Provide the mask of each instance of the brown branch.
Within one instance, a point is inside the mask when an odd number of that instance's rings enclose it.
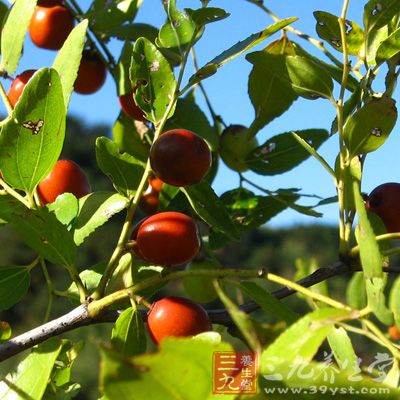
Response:
[[[58,318],[24,333],[4,343],[0,344],[0,362],[40,343],[51,337],[57,336],[80,327],[94,324],[103,323],[115,322],[121,312],[119,311],[105,311],[99,317],[95,318],[90,317],[88,313],[87,304],[83,304],[64,315]],[[339,261],[326,267],[320,268],[311,274],[296,282],[305,287],[309,287],[335,276],[345,273],[349,273],[362,270],[359,266],[351,267],[347,264]],[[219,309],[215,310],[208,310],[208,314],[212,323],[229,326],[233,323],[231,317],[225,309]],[[278,300],[289,296],[297,292],[287,286],[277,290],[272,293]],[[259,309],[259,305],[251,301],[239,306],[244,312],[249,313]],[[400,273],[400,267],[384,267],[385,272]],[[146,312],[142,311],[142,319],[146,320]]]

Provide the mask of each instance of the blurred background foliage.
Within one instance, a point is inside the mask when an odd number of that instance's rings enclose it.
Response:
[[[291,279],[296,279],[316,268],[328,265],[336,261],[338,242],[337,228],[319,223],[271,230],[268,226],[248,232],[239,242],[231,243],[217,253],[217,257],[224,267],[265,268],[269,271]],[[103,175],[97,166],[95,154],[95,141],[98,136],[110,136],[110,127],[103,125],[89,126],[83,121],[69,116],[67,124],[67,135],[62,157],[74,160],[85,170],[89,177],[93,190],[112,190],[111,182]],[[73,369],[76,381],[82,385],[82,390],[76,399],[98,399],[98,367],[99,359],[97,349],[99,341],[109,341],[112,323],[82,328],[64,336],[76,341],[85,338],[86,344]],[[43,320],[48,298],[47,288],[41,269],[37,267],[32,272],[32,281],[28,294],[23,301],[7,311],[0,314],[0,320],[8,321],[11,325],[14,335],[19,334],[40,324]],[[117,215],[111,219],[109,223],[97,230],[80,248],[78,263],[79,269],[83,270],[109,258],[115,246],[123,216]],[[0,230],[0,266],[29,264],[34,258],[34,253],[21,243],[10,227],[1,225]],[[319,286],[318,290],[327,291],[334,298],[345,300],[346,286],[351,276],[338,276]],[[265,336],[265,343],[273,339],[284,326],[262,313],[253,313]],[[65,290],[69,285],[69,278],[63,269],[48,265],[56,289]],[[56,298],[52,312],[53,318],[61,315],[75,306],[66,298]],[[307,312],[310,308],[300,296],[291,296],[286,302],[299,313]],[[181,282],[169,285],[156,294],[157,298],[167,294],[186,295]],[[26,352],[0,364],[0,376],[2,377],[16,366],[20,359],[26,356]],[[354,346],[362,358],[363,348],[368,349],[371,355],[371,343],[363,340],[358,336]],[[221,308],[220,303],[206,304],[206,308]],[[237,346],[243,346],[239,340],[233,343]],[[245,300],[238,294],[237,301]],[[226,329],[221,327],[221,332],[226,335]],[[231,295],[235,296],[235,291],[230,291]],[[152,302],[155,298],[145,299]],[[139,220],[144,215],[138,215]],[[271,286],[271,291],[277,287]]]

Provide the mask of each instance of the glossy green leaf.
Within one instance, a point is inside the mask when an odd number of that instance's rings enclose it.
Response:
[[[266,175],[274,175],[283,173],[292,169],[308,158],[310,155],[289,131],[275,136],[269,139],[262,145],[251,152],[246,161],[251,170],[259,174]],[[304,140],[315,149],[318,149],[322,143],[328,139],[329,134],[326,130],[320,129],[307,129],[309,130],[296,131],[297,135]]]
[[[58,52],[53,64],[53,67],[59,74],[63,90],[65,108],[68,108],[69,101],[74,88],[74,83],[78,74],[82,53],[84,46],[88,24],[88,20],[84,20],[77,25],[71,32],[61,48]]]
[[[4,342],[10,339],[12,334],[12,331],[10,326],[8,322],[0,320],[0,343]]]
[[[248,58],[253,64],[253,68],[249,76],[248,89],[250,98],[252,102],[255,112],[255,116],[254,120],[249,128],[253,135],[274,119],[284,113],[299,96],[292,89],[286,67],[286,56],[271,54],[265,51],[248,54]],[[286,75],[286,79],[282,79],[282,74]]]
[[[374,277],[366,280],[366,289],[368,301],[368,305],[373,312],[380,321],[389,326],[394,324],[394,317],[392,311],[387,307],[386,302],[385,290],[386,282],[385,278]]]
[[[173,72],[169,63],[160,51],[147,39],[143,38],[139,38],[135,43],[132,60],[130,68],[130,76],[133,86],[137,87],[135,94],[135,98],[136,102],[145,113],[147,119],[155,123],[159,122],[166,112],[175,93],[177,83],[175,80]],[[171,116],[175,110],[173,106],[168,116]]]
[[[177,56],[183,57],[189,46],[192,42],[193,37],[196,33],[196,26],[188,14],[179,10],[176,6],[176,0],[165,0],[163,3],[164,8],[167,15],[167,22],[161,27],[156,43],[159,48],[163,49],[167,49],[171,52],[177,53]]]
[[[109,399],[156,400],[175,400],[179,399],[192,400],[210,400],[216,398],[212,391],[212,359],[214,351],[232,351],[232,347],[226,343],[221,343],[216,340],[207,340],[204,336],[200,335],[193,338],[170,338],[163,340],[157,353],[151,353],[128,359],[103,348],[101,352],[101,358],[100,385],[104,394]],[[225,400],[234,400],[230,395],[224,395]]]
[[[400,27],[389,36],[383,41],[380,45],[376,53],[375,61],[378,65],[388,60],[400,52]]]
[[[194,10],[187,8],[185,10],[195,24],[200,27],[209,23],[215,22],[227,18],[230,14],[225,11],[224,9],[212,7],[206,7]]]
[[[209,121],[204,113],[192,98],[188,97],[180,98],[177,103],[175,113],[167,122],[164,130],[186,127],[184,128],[192,131],[206,140],[210,146],[212,150],[217,150],[219,138],[217,131],[211,126]]]
[[[73,265],[76,255],[76,246],[73,240],[72,233],[58,220],[56,216],[45,208],[35,210],[30,210],[26,209],[18,212],[14,212],[11,224],[18,235],[29,246],[39,254],[53,263],[68,266]]]
[[[9,10],[8,6],[2,2],[0,2],[0,26],[3,26],[5,19],[8,14]],[[1,49],[1,33],[3,32],[0,32],[0,49]],[[1,54],[1,50],[0,50],[0,54]]]
[[[399,384],[400,374],[399,364],[397,359],[393,359],[393,364],[390,370],[387,374],[383,382],[385,384],[393,388],[397,389]]]
[[[102,262],[88,269],[83,270],[79,275],[88,292],[90,293],[94,292],[98,285],[106,267],[106,263]],[[68,297],[74,300],[79,301],[80,297],[77,287],[75,283],[71,283],[71,285],[66,289],[66,293]]]
[[[341,34],[338,16],[322,11],[316,11],[313,13],[317,22],[316,26],[316,30],[320,38],[326,41],[334,48],[339,51],[343,52],[343,47],[341,41]],[[346,46],[349,55],[358,55],[362,49],[364,44],[364,33],[361,27],[353,21],[347,20],[345,21],[346,31]]]
[[[367,306],[367,300],[365,284],[365,280],[363,272],[355,272],[347,285],[346,294],[347,303],[354,309],[361,309]]]
[[[271,373],[271,360],[275,367],[281,363],[289,363],[299,359],[305,362],[311,361],[314,356],[325,339],[333,330],[334,324],[350,317],[350,312],[343,309],[321,308],[306,315],[293,324],[281,334],[275,342],[264,351],[261,357],[260,363],[263,373]]]
[[[14,110],[12,116],[2,128],[0,139],[0,169],[5,180],[16,189],[21,189],[28,193],[32,193],[38,183],[46,177],[55,164],[62,150],[65,132],[65,109],[61,83],[57,72],[52,69],[42,69],[35,73],[26,86]]]
[[[289,18],[278,21],[268,27],[262,31],[251,35],[247,38],[239,42],[223,52],[199,69],[189,80],[191,84],[195,84],[204,79],[216,73],[217,69],[233,59],[241,55],[249,50],[286,26],[296,21],[298,19],[295,17]]]
[[[36,5],[36,0],[18,0],[13,5],[5,21],[1,34],[1,64],[0,69],[6,71],[11,74],[15,73],[17,69],[22,53],[24,41],[28,27]]]
[[[368,33],[372,31],[380,28],[387,24],[399,11],[399,5],[400,5],[398,0],[369,0],[366,4],[364,8],[363,20],[366,32]]]
[[[240,189],[236,189],[223,193],[220,198],[229,211],[232,218],[235,222],[240,230],[246,230],[263,225],[286,208],[286,204],[273,196],[263,196],[257,195],[246,189],[242,188]],[[297,196],[293,196],[293,201],[297,199]]]
[[[307,58],[299,56],[288,56],[286,59],[286,64],[289,77],[290,78],[293,90],[300,96],[313,100],[320,97],[329,98],[332,96],[333,86],[333,82],[329,73],[322,67],[313,61]]]
[[[30,284],[30,275],[29,271],[26,267],[22,266],[0,266],[0,311],[9,309],[15,304],[19,302],[26,294]]]
[[[46,205],[46,207],[50,212],[54,213],[59,221],[70,229],[78,213],[79,209],[79,203],[77,198],[71,193],[63,193],[57,197],[55,201]]]
[[[111,2],[106,0],[95,0],[92,5],[86,16],[89,18],[91,27],[96,31],[102,32],[106,32],[121,25],[125,22],[131,22],[134,18],[143,1],[144,0],[115,0]]]
[[[334,328],[331,333],[327,337],[329,345],[332,350],[337,363],[340,369],[347,371],[350,373],[358,373],[359,367],[357,360],[357,355],[356,355],[351,341],[345,329],[341,328]]]
[[[376,30],[371,31],[367,36],[366,41],[366,59],[368,66],[374,66],[376,63],[376,58],[377,52],[381,44],[388,38],[389,34],[388,28],[386,25],[381,28]]]
[[[300,45],[296,43],[292,43],[296,54],[300,56],[304,57],[314,62],[327,71],[336,82],[340,84],[342,83],[342,69],[335,65],[326,62],[314,56],[303,49]],[[360,85],[357,79],[353,75],[349,74],[347,78],[346,85],[347,89],[353,92],[358,89]]]
[[[394,100],[388,97],[382,97],[373,99],[366,104],[349,118],[344,128],[344,132],[343,136],[347,147],[351,155],[354,156],[371,152],[379,148],[384,143],[394,127],[397,119],[397,110]]]
[[[299,316],[290,308],[284,303],[275,298],[271,293],[266,290],[256,283],[248,281],[242,281],[240,285],[241,290],[254,301],[261,306],[261,307],[267,315],[273,315],[285,321],[289,325],[293,323],[298,320]]]
[[[96,157],[98,165],[104,174],[108,176],[119,193],[127,197],[133,196],[141,179],[144,169],[143,163],[137,160],[132,156],[127,153],[120,153],[116,143],[105,137],[101,137],[96,140]]]
[[[122,153],[128,153],[136,159],[144,163],[147,161],[150,146],[144,137],[144,133],[147,133],[148,129],[141,122],[135,121],[125,116],[122,112],[114,124],[112,132],[113,139]]]
[[[130,24],[126,24],[120,25],[114,28],[108,32],[109,35],[117,38],[118,39],[123,40],[136,41],[139,37],[144,37],[154,43],[154,42],[158,35],[158,29],[151,25],[144,23],[134,23]]]
[[[111,339],[111,343],[114,349],[123,356],[128,357],[144,353],[146,350],[146,341],[144,325],[141,315],[138,311],[131,307],[124,310],[118,318],[113,328]]]
[[[154,278],[156,279],[162,277],[165,272],[164,267],[158,266],[154,266],[146,264],[137,258],[133,258],[133,264],[131,269],[132,277],[132,281],[136,284],[145,280]],[[134,293],[145,298],[149,298],[154,294],[160,291],[161,289],[167,283],[161,283],[163,284],[152,285],[137,292]]]
[[[397,277],[393,284],[393,285],[390,292],[389,302],[389,306],[394,316],[394,320],[397,328],[400,329],[400,277]]]
[[[94,232],[98,228],[104,224],[113,216],[128,206],[128,199],[116,193],[104,192],[96,192],[79,199],[79,211],[74,224],[74,241],[78,246],[82,244],[86,238]]]
[[[233,238],[238,238],[238,231],[227,210],[210,185],[207,182],[203,181],[200,183],[181,188],[181,190],[186,196],[197,215],[214,228],[224,233]]]
[[[27,399],[41,399],[48,384],[49,379],[55,363],[61,349],[61,341],[57,338],[52,338],[33,348],[32,353],[29,355],[20,363],[17,371],[6,376],[6,380],[0,381],[0,400]],[[23,393],[25,397],[20,397],[19,393]]]

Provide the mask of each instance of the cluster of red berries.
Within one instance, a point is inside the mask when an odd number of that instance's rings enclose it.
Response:
[[[29,32],[32,42],[36,45],[41,48],[52,50],[59,50],[74,27],[74,17],[67,8],[63,4],[62,0],[39,0],[31,20],[29,28]],[[103,85],[106,79],[107,71],[106,66],[97,52],[92,49],[85,49],[82,54],[81,62],[74,85],[75,92],[82,94],[92,94],[98,91]],[[136,104],[134,100],[134,91],[133,89],[127,93],[119,96],[118,98],[122,111],[130,118],[145,122],[146,119],[142,111]],[[14,107],[22,93],[25,86],[36,70],[26,70],[16,77],[12,83],[8,94],[12,107]]]

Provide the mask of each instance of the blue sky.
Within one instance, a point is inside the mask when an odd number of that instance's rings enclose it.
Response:
[[[201,66],[227,48],[250,35],[265,28],[274,21],[257,7],[244,0],[212,0],[209,5],[215,7],[221,7],[232,14],[228,19],[208,25],[203,37],[196,46],[198,61]],[[247,93],[247,79],[252,66],[242,57],[234,60],[221,68],[218,73],[204,82],[208,94],[217,113],[221,115],[226,123],[249,125],[254,117],[254,111]],[[327,100],[308,101],[300,99],[282,116],[268,124],[258,135],[260,143],[273,135],[292,130],[311,128],[322,128],[329,129],[334,115],[334,109]],[[332,180],[326,172],[315,160],[309,159],[297,168],[285,174],[272,177],[261,176],[248,172],[246,176],[266,188],[272,190],[280,188],[299,187],[304,193],[315,194],[325,197],[333,196],[335,192]],[[87,96],[75,94],[71,98],[70,113],[82,117],[87,123],[107,123],[111,127],[119,112],[115,85],[109,75],[106,83],[97,94]],[[337,0],[302,0],[269,0],[264,3],[281,18],[300,17],[292,26],[316,38],[315,22],[312,12],[316,10],[327,11],[337,15],[341,12],[342,2]],[[386,182],[399,180],[399,164],[398,149],[400,149],[397,125],[389,139],[379,150],[368,157],[364,174],[363,191],[370,192],[376,185]],[[287,226],[299,223],[323,222],[333,224],[337,222],[337,205],[330,205],[318,209],[325,214],[322,219],[316,220],[289,210],[280,214],[270,222],[270,226]],[[27,36],[23,58],[17,71],[51,65],[56,53],[52,51],[36,48]],[[145,22],[158,27],[164,22],[165,16],[160,0],[144,0],[143,5],[137,16],[136,22]],[[238,176],[222,164],[214,184],[215,191],[220,194],[237,186]],[[337,153],[337,135],[327,141],[319,150],[332,166]],[[359,1],[353,0],[350,4],[348,17],[361,24],[363,7]],[[197,8],[201,4],[199,0],[177,0],[178,8]],[[290,34],[291,39],[299,42],[310,52],[319,55],[318,51],[311,45]],[[110,47],[116,58],[120,44],[111,42]],[[259,50],[278,36],[274,36],[254,49]],[[327,45],[329,49],[340,59],[342,55]],[[79,2],[84,9],[89,3],[85,0]],[[204,104],[199,93],[199,104],[205,111]],[[301,202],[306,205],[310,200],[305,198]]]

